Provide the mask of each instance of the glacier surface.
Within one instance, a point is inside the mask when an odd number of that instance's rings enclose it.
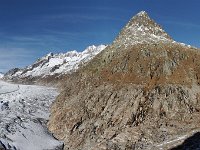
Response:
[[[46,124],[49,117],[49,108],[51,104],[55,99],[58,94],[57,90],[54,88],[48,88],[43,86],[27,85],[20,85],[12,84],[0,81],[0,142],[4,148],[11,150],[53,150],[58,149],[56,150],[62,149],[63,143],[57,140],[53,137],[51,133],[49,133],[46,127]]]

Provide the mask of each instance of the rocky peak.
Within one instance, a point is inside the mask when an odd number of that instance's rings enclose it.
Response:
[[[171,37],[163,30],[161,26],[157,24],[154,20],[150,18],[148,14],[144,11],[141,11],[133,17],[121,31],[117,38],[115,39],[114,44],[118,44],[116,45],[120,46],[124,45],[126,47],[140,43],[155,43],[159,41],[163,42],[167,42],[172,41]]]
[[[175,144],[185,137],[190,133],[199,132],[200,128],[199,118],[200,112],[200,51],[172,40],[168,34],[156,23],[150,18],[146,12],[142,11],[132,18],[122,30],[112,45],[110,45],[95,57],[86,65],[76,72],[71,74],[63,83],[63,91],[58,97],[51,108],[51,117],[49,123],[49,129],[59,139],[64,141],[65,145],[65,149],[74,150],[85,149],[89,150],[98,149],[138,150],[147,149],[170,149]]]

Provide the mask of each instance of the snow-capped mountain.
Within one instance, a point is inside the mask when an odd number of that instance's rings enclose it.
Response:
[[[69,73],[75,71],[82,65],[83,65],[90,60],[100,52],[107,47],[104,45],[95,46],[93,45],[88,47],[82,52],[77,52],[76,50],[65,53],[56,54],[50,53],[44,57],[43,57],[39,59],[33,64],[23,69],[20,69],[16,68],[9,71],[5,74],[5,78],[9,79],[16,78],[25,78],[30,77],[28,78],[41,77],[51,76],[57,74],[59,74],[57,75]]]
[[[0,78],[1,80],[4,76],[4,74],[0,72]]]
[[[198,49],[174,41],[170,37],[156,22],[151,19],[146,12],[142,11],[132,18],[119,34],[115,41],[88,63],[82,69],[68,77],[62,84],[63,90],[51,107],[51,116],[48,125],[49,128],[59,140],[64,140],[65,145],[64,149],[74,150],[83,149],[117,149],[135,149],[139,150],[146,149],[174,149],[178,142],[182,142],[193,133],[199,134],[200,124],[199,125],[200,105],[200,54]]]
[[[143,44],[160,42],[169,42],[173,41],[169,35],[162,29],[160,25],[159,25],[152,19],[151,19],[145,11],[141,11],[130,20],[127,24],[121,31],[119,35],[115,40],[114,42],[115,46],[117,45],[118,47],[123,46],[128,47],[126,46],[131,46],[137,44]]]

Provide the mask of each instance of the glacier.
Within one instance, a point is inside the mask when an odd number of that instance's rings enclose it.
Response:
[[[46,124],[50,115],[49,108],[51,104],[55,99],[58,94],[57,89],[53,88],[43,87],[45,86],[26,85],[22,85],[12,84],[0,81],[0,128],[0,140],[1,146],[6,149],[13,150],[41,150],[45,149],[49,150],[62,149],[63,145],[63,142],[56,140],[52,135],[46,128]]]

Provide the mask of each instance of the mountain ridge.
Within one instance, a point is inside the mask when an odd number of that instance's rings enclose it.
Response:
[[[106,48],[106,45],[102,45],[96,46],[93,45],[88,47],[82,52],[77,52],[76,50],[70,51],[66,53],[62,53],[56,54],[50,53],[43,57],[38,59],[36,62],[22,69],[16,68],[12,69],[5,74],[4,79],[9,80],[17,81],[27,79],[25,80],[30,80],[35,78],[37,81],[37,78],[41,79],[50,76],[60,76],[65,74],[69,74],[72,72],[76,71],[80,66],[85,64],[101,51]]]
[[[130,19],[130,20],[120,32],[113,42],[109,45],[101,45],[97,46],[97,47],[93,45],[88,47],[82,52],[78,52],[75,50],[64,53],[56,54],[50,53],[43,57],[38,59],[35,63],[26,67],[21,69],[17,68],[14,68],[8,71],[2,78],[5,80],[10,80],[16,82],[24,82],[24,83],[28,82],[32,83],[38,80],[58,77],[67,74],[69,74],[77,70],[80,66],[84,65],[98,54],[107,47],[111,50],[104,53],[105,61],[110,60],[113,54],[121,48],[127,49],[129,47],[136,45],[141,45],[146,44],[155,45],[158,41],[167,44],[172,44],[180,45],[184,47],[195,48],[185,44],[174,41],[162,28],[162,27],[153,20],[149,16],[146,11],[141,11]]]
[[[141,12],[134,17],[122,30],[114,42],[108,46],[89,62],[75,72],[67,79],[63,83],[63,90],[53,104],[51,110],[51,116],[48,125],[49,129],[59,139],[64,141],[65,145],[64,149],[68,149],[79,150],[77,149],[90,150],[96,149],[109,150],[115,149],[120,150],[130,150],[135,149],[139,150],[146,149],[171,149],[173,145],[167,144],[167,141],[174,140],[181,141],[179,138],[190,133],[195,129],[200,132],[200,121],[198,118],[200,110],[200,53],[199,49],[179,43],[173,40],[158,24],[151,21],[145,12]],[[145,30],[145,26],[141,29],[138,22],[147,25],[148,30]]]

